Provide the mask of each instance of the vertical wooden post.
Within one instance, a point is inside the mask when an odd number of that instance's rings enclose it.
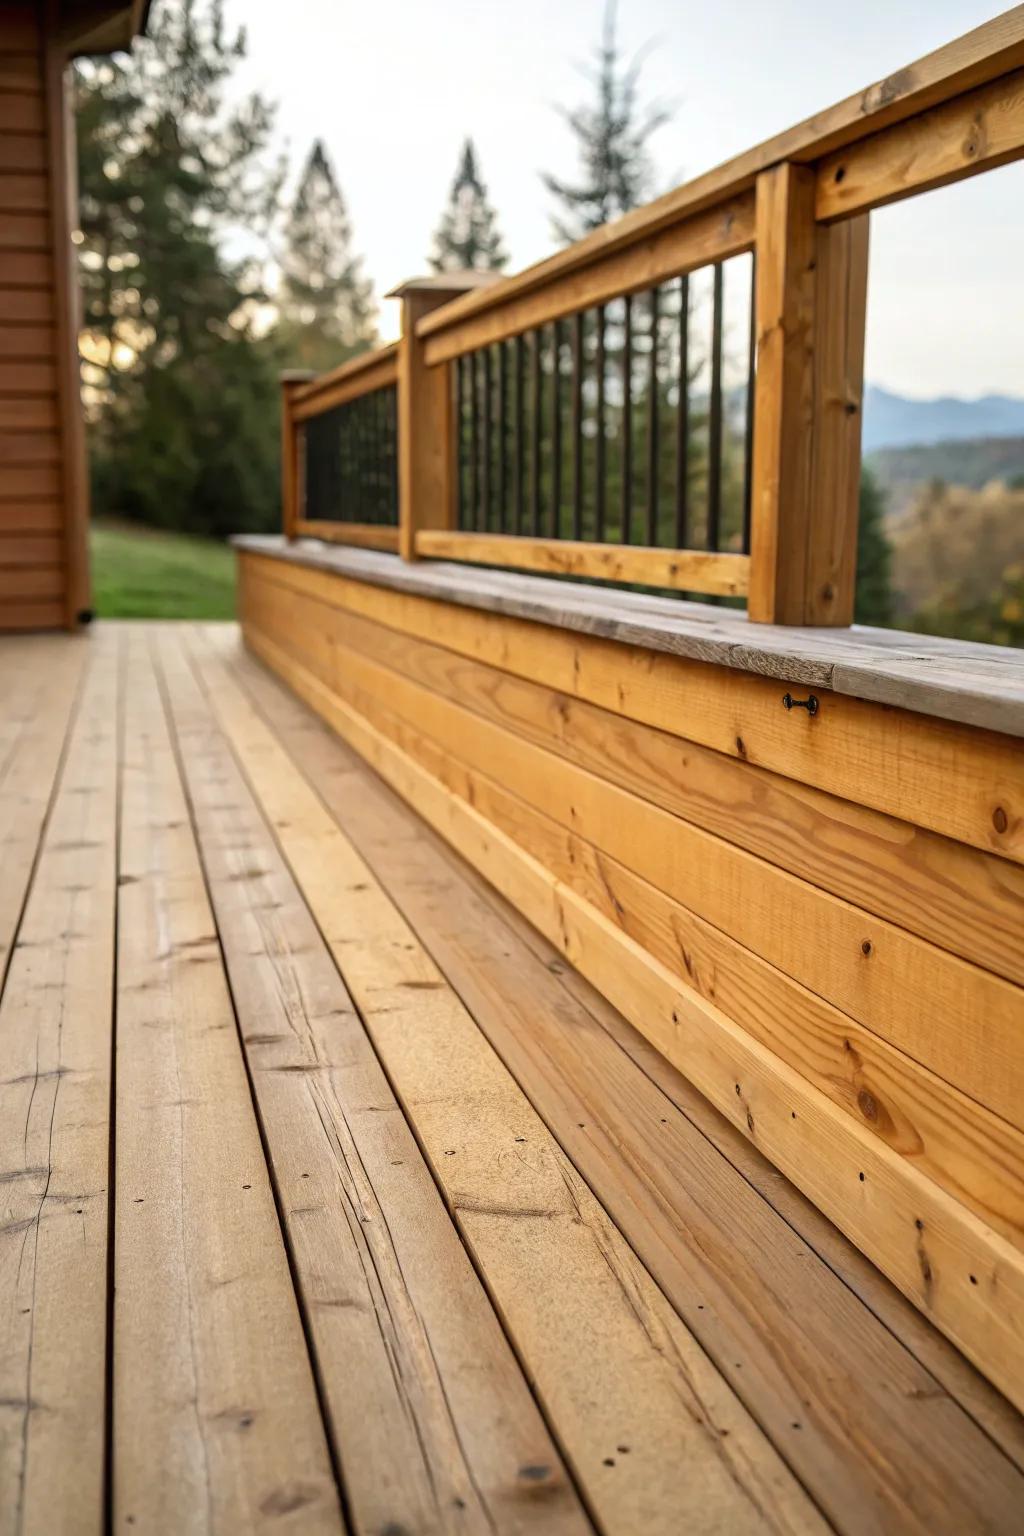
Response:
[[[297,388],[314,377],[311,372],[304,370],[291,370],[280,374],[281,394],[281,433],[282,527],[285,538],[292,540],[297,537],[297,525],[302,513],[301,463],[298,447],[297,427],[293,415],[294,394]]]
[[[449,363],[427,367],[415,326],[427,313],[473,289],[499,280],[497,273],[457,272],[410,280],[386,295],[402,300],[402,325],[398,372],[399,503],[400,513],[399,551],[405,560],[415,559],[416,533],[421,529],[444,529],[454,527],[457,495],[452,382]]]
[[[784,163],[759,175],[757,186],[756,372],[752,485],[751,578],[747,612],[755,622],[843,627],[852,622],[856,563],[868,243],[868,215],[827,226],[816,224],[814,214],[815,175],[810,167]]]

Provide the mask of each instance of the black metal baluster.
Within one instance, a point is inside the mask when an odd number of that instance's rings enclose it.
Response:
[[[470,353],[467,359],[469,367],[470,433],[470,506],[469,528],[474,528],[478,525],[479,515],[479,458],[478,435],[477,362],[477,353]]]
[[[532,375],[533,385],[532,408],[532,532],[535,538],[540,535],[541,503],[541,445],[543,397],[542,386],[542,331],[538,328],[532,332]]]
[[[492,436],[492,363],[490,347],[485,347],[482,352],[483,428],[482,482],[481,492],[482,504],[481,517],[479,525],[482,531],[489,531],[491,523],[492,501],[492,453],[493,449]]]
[[[466,472],[464,446],[465,435],[464,358],[460,356],[455,361],[455,453],[457,488],[457,527],[461,530],[466,529]]]
[[[721,512],[722,425],[722,336],[723,314],[723,268],[721,262],[714,265],[711,374],[709,417],[707,541],[708,551],[717,551],[719,547]]]
[[[507,461],[506,446],[507,424],[507,347],[505,341],[499,341],[498,346],[498,529],[503,534],[508,532],[507,495]]]
[[[582,538],[583,510],[583,381],[584,359],[584,317],[581,311],[575,315],[573,321],[572,352],[572,420],[573,442],[572,473],[572,538],[577,541]]]
[[[552,326],[552,406],[551,429],[551,496],[549,516],[550,522],[549,533],[552,538],[561,537],[562,447],[562,419],[561,359],[562,345],[561,322],[555,319]]]
[[[652,546],[658,544],[659,476],[659,407],[658,388],[659,291],[656,286],[650,293],[650,341],[648,393],[647,446],[648,453],[647,476],[647,521],[646,538],[647,544]]]
[[[398,411],[397,387],[393,386],[390,394],[391,446],[392,498],[392,524],[398,527],[400,520],[400,485],[399,462]]]
[[[742,546],[743,552],[749,554],[750,548],[752,505],[752,466],[755,400],[757,335],[756,294],[756,252],[751,255],[750,315],[749,326],[747,389],[744,446],[743,523]]]
[[[525,352],[523,335],[516,335],[514,346],[515,402],[514,426],[514,465],[513,532],[517,535],[522,534],[524,514],[525,484]]]
[[[675,547],[685,549],[688,535],[688,508],[689,406],[689,277],[685,275],[680,279],[679,298],[679,359],[678,404],[676,426],[676,462]]]
[[[605,396],[606,374],[606,356],[605,333],[606,312],[604,306],[598,306],[596,313],[596,326],[595,363],[597,378],[596,409],[595,480],[595,541],[604,542],[606,495],[606,407]]]
[[[628,294],[624,299],[622,371],[623,402],[622,407],[622,474],[621,497],[621,543],[626,544],[631,542],[632,496],[632,299]]]

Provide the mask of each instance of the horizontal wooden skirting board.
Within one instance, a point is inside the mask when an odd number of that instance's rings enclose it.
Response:
[[[524,761],[517,742],[481,721],[416,692],[405,680],[352,651],[302,646],[293,613],[271,614],[257,602],[247,613],[259,630],[450,788],[474,805],[677,974],[684,985],[718,1006],[885,1139],[1020,1243],[1024,1234],[1024,1142],[1020,1134],[1022,1062],[1018,1024],[1024,995],[898,930],[879,927],[831,897],[762,865],[721,845],[663,817],[654,830],[673,851],[660,859],[644,818],[627,799],[602,807],[599,783],[529,748]],[[863,942],[880,963],[870,988],[840,958],[847,948],[863,961]],[[978,1051],[974,1025],[988,1007],[991,992],[1002,1015],[985,1038],[992,1055]],[[676,896],[665,891],[666,871],[684,871]],[[991,1114],[993,1107],[1018,1129]]]
[[[45,109],[40,94],[36,92],[14,91],[9,92],[0,90],[0,134],[9,131],[24,133],[42,133],[45,128]]]
[[[415,551],[418,556],[522,569],[549,574],[595,578],[738,597],[746,594],[751,560],[746,555],[581,542],[429,529],[423,529],[415,534]]]
[[[308,627],[356,649],[514,732],[854,904],[998,974],[1024,983],[1024,873],[1006,861],[690,742],[682,754],[677,737],[504,671],[309,597]],[[245,567],[242,594],[264,603],[281,595],[282,590]]]
[[[313,537],[340,544],[347,544],[357,547],[394,551],[398,548],[399,528],[382,525],[301,519],[297,524],[297,531],[301,536]]]
[[[443,306],[420,322],[417,332],[424,337],[424,358],[428,366],[442,365],[461,355],[626,294],[648,289],[676,276],[751,249],[754,242],[754,193],[742,192],[711,208],[702,210],[625,248],[591,260],[585,266],[571,269],[525,295],[512,292],[504,298],[505,282],[494,286],[492,302],[473,315],[439,329],[448,306]]]
[[[816,216],[821,222],[842,217],[932,189],[999,166],[1024,155],[1024,70],[1018,70],[919,116],[880,132],[823,159],[817,167]]]
[[[490,762],[491,775],[467,765],[466,758],[403,712],[404,698],[383,670],[361,667],[353,653],[338,652],[334,675],[319,678],[334,694],[494,824],[676,974],[683,985],[716,1006],[820,1088],[828,1096],[1018,1245],[1024,1247],[1024,1135],[810,990],[736,941],[731,930],[713,926],[610,856],[548,815],[544,806],[525,799],[516,773],[501,776],[501,764]],[[286,643],[295,623],[272,625],[257,612],[258,630],[316,674],[318,667]],[[1022,1070],[1004,1049],[1007,1079],[1019,1088]],[[796,902],[790,918],[812,945]],[[957,1072],[956,1042],[946,1055],[947,1069]],[[712,881],[718,873],[709,859],[701,865]],[[893,1008],[901,1008],[904,988],[896,986]],[[935,989],[942,994],[941,975],[935,976]]]
[[[272,642],[248,626],[248,643],[442,835],[489,879],[694,1085],[867,1254],[1019,1407],[1024,1401],[1024,1259],[1008,1242],[874,1136],[709,1003],[679,985],[678,979],[469,805],[447,789]]]
[[[0,350],[0,393],[24,395],[53,395],[57,388],[57,375],[55,366],[52,362],[34,360],[32,356],[25,358],[22,349],[33,345],[33,338],[40,334],[36,327],[5,327],[0,323],[0,342],[10,338],[11,348],[9,355]]]
[[[785,677],[774,681],[734,665],[716,666],[669,653],[489,610],[486,587],[472,607],[425,597],[242,547],[243,559],[268,578],[336,606],[342,606],[581,699],[862,805],[1019,862],[1024,862],[1024,754],[1014,739],[909,711],[885,708],[835,692],[822,696],[818,717],[784,709]]]

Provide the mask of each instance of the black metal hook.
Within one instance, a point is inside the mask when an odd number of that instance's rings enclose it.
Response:
[[[806,709],[810,716],[815,716],[819,709],[819,699],[811,693],[806,700],[795,699],[788,691],[783,697],[782,701],[787,711],[797,708]]]

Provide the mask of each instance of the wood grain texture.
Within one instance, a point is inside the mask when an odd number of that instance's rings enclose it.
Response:
[[[265,577],[337,606],[344,606],[593,703],[849,800],[1019,862],[1024,862],[1024,759],[1014,739],[901,709],[887,709],[838,693],[828,693],[816,718],[783,709],[782,694],[800,680],[782,670],[775,681],[747,669],[740,636],[720,647],[695,639],[693,648],[703,659],[650,648],[657,635],[613,620],[599,635],[586,632],[596,622],[591,608],[571,609],[572,599],[548,595],[529,621],[497,610],[504,585],[495,571],[464,607],[461,597],[448,604],[406,589],[394,593],[375,584],[381,566],[407,587],[419,587],[429,566],[412,566],[367,552],[333,551],[334,558],[375,572],[370,581],[270,556],[245,554],[243,561],[261,561]],[[515,580],[545,586],[540,578],[519,577]],[[444,569],[443,589],[451,583],[451,566]]]
[[[323,520],[309,520],[299,517],[295,523],[293,533],[297,537],[321,539],[331,543],[374,549],[396,551],[399,544],[399,531],[397,527]]]
[[[640,1529],[675,1531],[692,1518],[709,1530],[817,1530],[823,1526],[813,1506],[636,1260],[374,877],[317,799],[296,777],[282,750],[232,684],[214,686],[217,708],[339,965],[469,1247],[511,1334],[602,1529],[626,1533]]]
[[[824,158],[816,167],[815,218],[825,221],[880,206],[948,184],[1007,163],[1024,155],[1024,70],[1017,70],[914,118],[873,135],[848,148]]]
[[[1024,1309],[1024,1261],[1006,1241],[833,1105],[820,1092],[705,1001],[680,986],[676,978],[461,799],[448,790],[273,643],[253,632],[248,642],[434,826],[549,938],[580,971],[740,1129],[745,1128],[773,1163],[802,1189],[1019,1407],[1024,1397],[1024,1341],[1019,1328]]]
[[[1024,983],[1024,873],[1003,860],[829,795],[745,761],[690,743],[681,752],[678,738],[562,692],[343,609],[309,599],[309,620],[294,636],[299,641],[306,631],[359,651],[519,735],[862,908],[1012,980]],[[243,590],[251,615],[269,618],[282,594],[251,572],[244,577]]]
[[[166,634],[160,650],[254,1089],[281,1203],[353,1524],[362,1533],[392,1530],[583,1533],[589,1527],[521,1373],[332,960],[180,651],[176,637]],[[402,996],[414,1016],[427,1006],[414,987]],[[252,778],[271,749],[266,742],[262,758],[240,752]],[[218,700],[217,681],[204,661],[200,669]],[[302,798],[290,778],[280,792]]]
[[[27,645],[10,638],[5,639],[0,661],[10,657],[10,669],[0,674],[3,718],[9,729],[13,720],[19,724],[3,760],[0,782],[0,911],[0,983],[8,966],[67,733],[69,720],[87,656],[84,646],[68,647],[42,636]]]
[[[416,533],[415,554],[426,557],[516,568],[554,574],[587,577],[735,596],[745,593],[750,561],[745,555],[587,543],[556,539],[541,539],[429,529]]]
[[[329,643],[286,610],[262,619],[265,633],[379,729],[428,738],[462,794],[460,769],[467,768],[502,786],[550,821],[544,838],[552,859],[578,861],[564,846],[566,836],[600,851],[685,910],[655,924],[690,983],[718,998],[736,975],[720,937],[732,940],[987,1106],[1020,1126],[1024,1068],[1018,1036],[1024,996],[1018,988],[846,903],[616,787],[598,772],[583,770],[496,724],[380,665],[370,654]],[[870,1070],[859,1082],[860,1052],[845,1048],[842,1021],[834,1018],[830,1029],[840,1053],[827,1072],[856,1114],[911,1152],[916,1148],[885,1109],[887,1094],[870,1092]],[[629,896],[606,891],[614,914],[623,917],[638,903],[649,911],[652,894],[634,885]],[[580,869],[601,886],[601,869],[587,856]],[[756,995],[761,982],[752,986],[750,1006],[758,1018]],[[403,739],[404,751],[419,751]]]
[[[343,1525],[313,1378],[194,836],[145,630],[136,629],[127,644],[121,798],[117,967],[117,1109],[112,1520],[114,1529],[223,1532],[306,1531],[341,1535]]]
[[[928,1367],[953,1352],[903,1303],[888,1308],[885,1323],[834,1272],[835,1231],[824,1263],[807,1238],[820,1241],[827,1224],[790,1189],[783,1220],[768,1201],[788,1188],[744,1141],[557,957],[558,953],[464,866],[344,745],[250,658],[234,655],[232,671],[433,955],[564,1148],[740,1396],[766,1427],[825,1514],[844,1532],[952,1532],[986,1526],[1014,1530],[1022,1494],[1021,1478]],[[1004,1408],[1000,1417],[1011,1450],[1024,1451],[1024,1436]],[[973,1409],[986,1387],[977,1377],[970,1392],[956,1381]],[[903,1335],[931,1344],[921,1364]]]
[[[102,640],[93,656],[0,1004],[0,1170],[3,1176],[4,1220],[0,1235],[0,1293],[8,1300],[0,1316],[0,1530],[21,1535],[72,1529],[85,1535],[103,1531],[104,1413],[106,1362],[107,1233],[116,843],[117,682],[113,644]]]
[[[481,305],[479,292],[474,293],[475,313],[456,321],[456,303],[438,310],[435,320],[421,320],[418,330],[427,366],[437,367],[461,355],[629,293],[645,290],[680,274],[753,248],[755,238],[753,197],[743,191],[712,208],[699,211],[628,246],[588,260],[585,265],[571,267],[522,294],[516,279],[505,279],[486,291],[490,302]]]

